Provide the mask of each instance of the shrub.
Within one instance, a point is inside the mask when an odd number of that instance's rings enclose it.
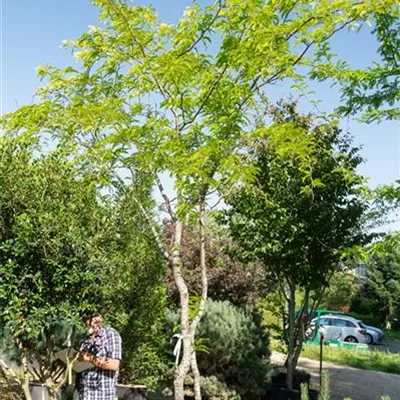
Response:
[[[229,389],[226,384],[218,380],[217,376],[207,376],[201,378],[202,395],[207,399],[218,400],[241,400],[240,395],[234,390]]]
[[[246,309],[239,308],[226,301],[216,301],[208,300],[205,315],[199,326],[196,341],[206,347],[206,351],[198,351],[198,364],[202,377],[209,377],[214,377],[231,391],[230,396],[234,391],[243,399],[249,400],[258,399],[269,389],[274,371],[269,362],[269,343],[268,336],[262,328],[260,316]],[[173,334],[173,330],[177,325],[179,320],[176,312],[167,309],[166,315],[167,331],[170,338]],[[216,381],[212,378],[211,381],[204,381],[207,386]],[[173,347],[169,344],[169,355]]]
[[[249,311],[237,308],[227,301],[221,302],[208,301],[206,314],[199,327],[198,336],[207,340],[206,345],[208,349],[208,354],[200,352],[198,358],[200,371],[205,375],[212,375],[216,376],[226,383],[230,388],[234,389],[245,399],[259,398],[269,388],[272,376],[272,368],[269,363],[269,344],[268,337],[262,328],[259,316]]]

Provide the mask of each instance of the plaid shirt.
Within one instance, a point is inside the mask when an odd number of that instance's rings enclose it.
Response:
[[[78,389],[81,400],[114,400],[116,396],[116,385],[118,377],[118,372],[100,369],[96,367],[81,373],[79,378]],[[121,346],[121,338],[118,332],[112,328],[101,328],[97,336],[93,338],[89,337],[83,343],[83,351],[98,357],[104,357],[112,359],[117,359],[121,360],[122,351]]]

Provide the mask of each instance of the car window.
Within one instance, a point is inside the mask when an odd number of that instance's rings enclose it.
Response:
[[[354,329],[355,326],[356,325],[349,321],[346,321],[346,326],[349,327],[353,327]]]
[[[361,322],[360,322],[358,323],[361,328],[366,329],[368,328]]]
[[[319,325],[329,326],[332,325],[332,319],[330,318],[320,318],[319,323]]]
[[[334,326],[339,327],[345,327],[347,326],[346,322],[348,321],[341,319],[333,319],[332,321]]]

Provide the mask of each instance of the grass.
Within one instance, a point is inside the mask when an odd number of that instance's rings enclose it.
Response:
[[[343,348],[337,348],[326,346],[324,346],[323,353],[323,360],[337,364],[350,366],[356,368],[367,370],[372,370],[390,373],[399,374],[400,376],[400,370],[399,355],[394,353],[386,352],[375,350],[359,350]],[[319,360],[319,346],[313,345],[305,345],[301,355],[306,358],[317,360]]]
[[[385,336],[385,338],[389,339],[393,339],[400,340],[400,330],[384,330]]]

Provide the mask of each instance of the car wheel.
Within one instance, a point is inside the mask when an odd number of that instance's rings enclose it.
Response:
[[[345,342],[354,343],[358,343],[358,341],[355,337],[351,336],[349,336],[344,339]]]
[[[365,343],[369,344],[373,344],[373,338],[371,334],[368,333],[366,334],[367,338],[367,342]]]

